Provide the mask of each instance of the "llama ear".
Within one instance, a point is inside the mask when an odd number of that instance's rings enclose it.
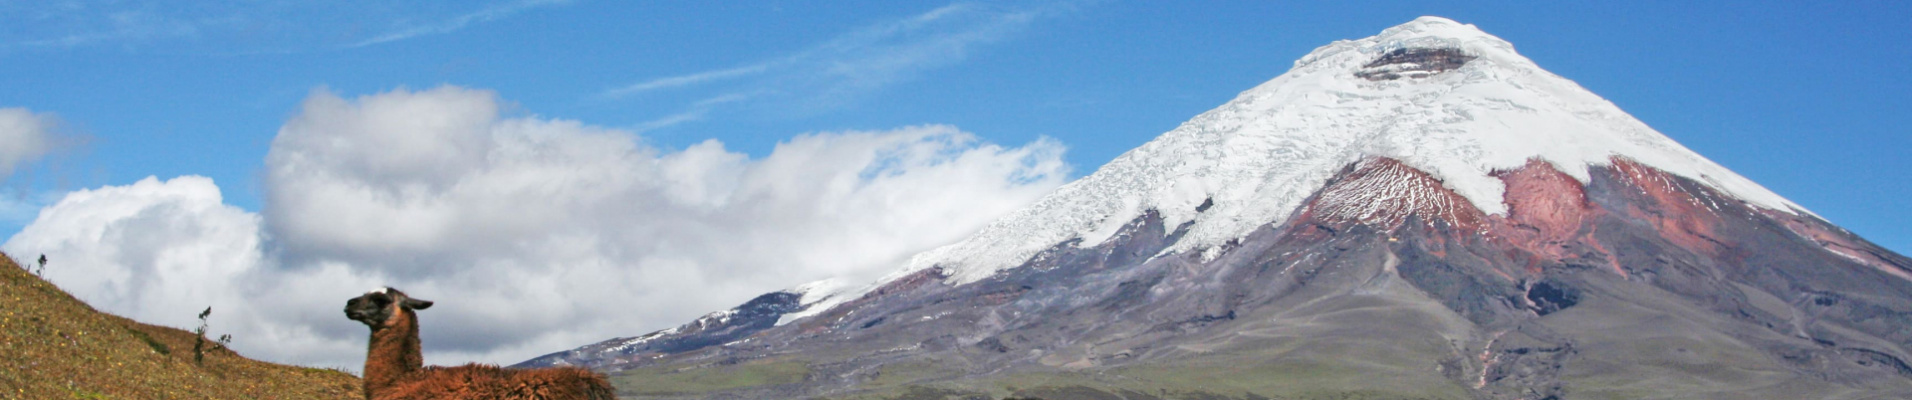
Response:
[[[409,309],[418,310],[426,309],[433,305],[432,301],[408,298],[403,301],[403,306]]]

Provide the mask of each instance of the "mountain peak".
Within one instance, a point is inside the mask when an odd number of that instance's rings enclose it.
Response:
[[[1500,39],[1482,31],[1472,24],[1464,24],[1444,17],[1434,16],[1421,16],[1412,21],[1391,27],[1384,30],[1375,37],[1387,40],[1401,40],[1413,38],[1428,37],[1443,38],[1451,40],[1463,40],[1482,39],[1505,43]]]
[[[1048,246],[1071,241],[1084,248],[1101,244],[1144,213],[1156,212],[1169,227],[1185,227],[1186,233],[1161,253],[1192,252],[1213,256],[1223,244],[1285,221],[1338,171],[1365,158],[1387,158],[1427,174],[1481,213],[1505,215],[1505,183],[1493,175],[1540,160],[1585,184],[1592,168],[1608,166],[1617,156],[1697,181],[1756,207],[1798,214],[1805,209],[1685,148],[1568,79],[1549,73],[1515,51],[1512,44],[1473,26],[1438,17],[1422,17],[1367,38],[1333,42],[1301,58],[1291,70],[1116,158],[1099,170],[1002,219],[964,241],[916,255],[905,268],[878,283],[930,268],[943,268],[954,284],[973,282],[1025,263]],[[858,288],[839,291],[811,291],[804,303],[823,301],[816,311],[860,294]]]
[[[1511,44],[1474,26],[1435,16],[1423,16],[1412,21],[1389,28],[1372,37],[1355,40],[1341,40],[1319,48],[1295,62],[1295,68],[1299,69],[1344,52],[1351,51],[1372,56],[1394,52],[1403,52],[1419,50],[1448,50],[1473,56],[1506,56],[1525,61],[1513,52]]]

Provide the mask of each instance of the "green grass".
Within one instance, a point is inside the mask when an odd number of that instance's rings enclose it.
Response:
[[[618,388],[620,395],[643,396],[698,394],[723,390],[802,382],[811,371],[804,362],[770,360],[752,362],[735,365],[708,365],[686,368],[673,368],[659,367],[635,369],[616,373],[610,377],[614,386]]]
[[[858,385],[859,391],[841,398],[847,400],[908,399],[929,399],[962,398],[977,394],[993,394],[990,398],[1000,398],[1009,392],[999,390],[995,393],[963,387],[947,380],[960,376],[960,371],[940,367],[931,362],[920,361],[889,364],[879,367],[875,377]]]
[[[956,375],[957,371],[951,371],[938,367],[926,362],[888,364],[879,368],[877,376],[873,379],[864,383],[865,387],[875,388],[903,386],[937,378],[950,377]]]
[[[1296,400],[1399,400],[1470,399],[1466,390],[1436,376],[1403,378],[1355,364],[1290,360],[1280,361],[1258,361],[1238,360],[1233,356],[1196,358],[1195,362],[1130,366],[1106,370],[1061,371],[1055,370],[1007,372],[988,376],[963,378],[955,376],[960,372],[925,362],[908,362],[880,367],[877,376],[858,385],[860,391],[831,398],[849,400],[962,398],[955,394],[982,395],[989,398],[1075,396],[1116,396],[1126,392],[1171,398],[1243,399],[1257,397]]]
[[[98,393],[81,389],[72,388],[68,388],[71,398],[85,400],[107,400],[111,398],[108,396]]]

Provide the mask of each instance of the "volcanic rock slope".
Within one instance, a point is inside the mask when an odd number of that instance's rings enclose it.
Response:
[[[1444,398],[1457,399],[1664,398],[1912,398],[1912,260],[1868,242],[1668,139],[1570,80],[1545,72],[1498,38],[1454,21],[1426,16],[1369,38],[1327,44],[1298,61],[1292,70],[1182,125],[963,241],[919,255],[894,275],[864,286],[822,282],[768,295],[678,328],[547,355],[521,365],[579,364],[613,373],[623,395],[635,398],[764,398],[768,397],[1142,399],[1167,398]]]

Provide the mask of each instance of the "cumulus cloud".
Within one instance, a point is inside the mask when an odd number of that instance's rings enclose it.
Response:
[[[196,310],[220,303],[222,316],[227,312],[223,306],[253,294],[243,282],[245,274],[258,270],[261,259],[258,215],[224,204],[220,191],[209,178],[186,176],[163,181],[150,177],[127,186],[111,186],[69,193],[62,200],[40,211],[38,219],[3,244],[10,254],[25,260],[44,253],[50,261],[44,275],[91,305],[152,323],[179,326],[196,324]]]
[[[34,161],[53,149],[56,141],[55,129],[59,124],[58,119],[48,114],[38,113],[22,108],[0,108],[0,179],[9,176],[18,165]]]
[[[13,255],[48,253],[50,278],[106,310],[174,326],[187,326],[198,309],[215,302],[215,332],[228,325],[246,354],[287,362],[355,366],[362,355],[365,329],[340,315],[341,302],[375,285],[390,285],[439,304],[422,314],[428,363],[511,362],[608,338],[669,327],[768,291],[827,277],[869,281],[892,270],[911,254],[959,239],[1051,190],[1068,175],[1060,144],[1044,139],[1018,147],[995,146],[949,126],[917,126],[884,131],[811,133],[794,136],[760,159],[728,150],[715,139],[675,151],[647,146],[637,134],[570,121],[515,115],[488,91],[445,87],[422,91],[397,91],[348,99],[323,91],[312,94],[279,132],[265,160],[265,208],[255,215],[223,204],[211,180],[188,176],[72,193],[3,246]]]

